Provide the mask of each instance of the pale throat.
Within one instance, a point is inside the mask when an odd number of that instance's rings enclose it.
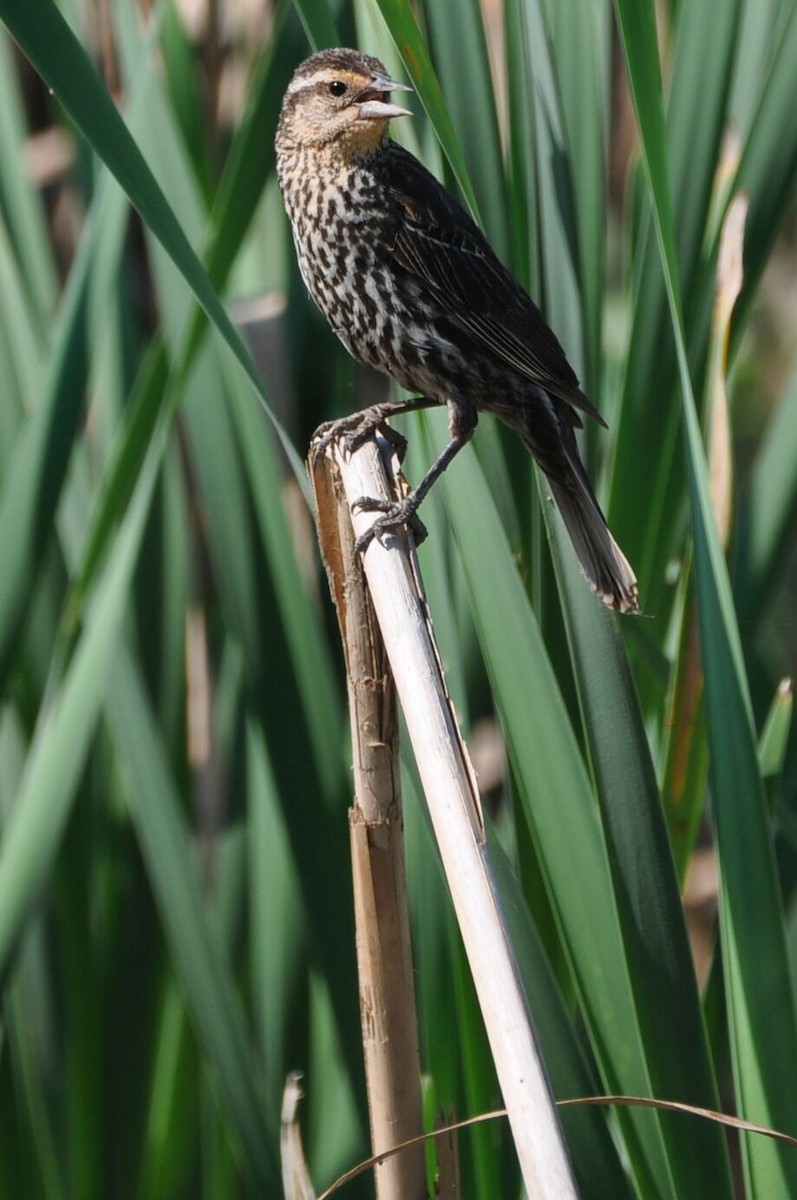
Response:
[[[388,120],[369,119],[356,121],[338,136],[338,144],[348,156],[365,156],[377,150],[386,140]]]

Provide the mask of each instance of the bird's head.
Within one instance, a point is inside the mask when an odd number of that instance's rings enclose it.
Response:
[[[352,156],[369,153],[383,143],[390,118],[411,114],[408,110],[391,102],[391,91],[412,91],[410,87],[392,80],[380,60],[350,49],[333,49],[319,52],[303,62],[294,74],[284,96],[277,137],[277,145],[317,148],[328,146]]]

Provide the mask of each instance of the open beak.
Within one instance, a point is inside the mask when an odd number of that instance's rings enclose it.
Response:
[[[385,120],[395,117],[412,114],[409,110],[390,102],[390,92],[395,91],[411,92],[413,89],[409,86],[395,81],[386,76],[374,75],[368,87],[362,91],[355,102],[361,118]]]

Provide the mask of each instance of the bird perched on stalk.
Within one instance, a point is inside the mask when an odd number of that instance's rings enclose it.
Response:
[[[607,605],[622,612],[640,611],[634,573],[609,531],[578,454],[575,434],[584,413],[605,424],[582,390],[560,344],[532,300],[501,263],[470,216],[415,157],[387,137],[390,119],[412,114],[391,99],[391,93],[413,90],[391,79],[380,60],[347,48],[316,52],[298,67],[285,93],[276,138],[278,180],[292,228],[301,274],[314,300],[341,341],[355,358],[389,375],[418,398],[374,407],[328,425],[328,438],[343,436],[352,447],[396,412],[447,404],[451,440],[419,484],[402,500],[387,506],[369,499],[359,506],[383,511],[364,541],[411,519],[431,486],[473,434],[480,410],[491,412],[516,431],[544,472],[591,588]]]

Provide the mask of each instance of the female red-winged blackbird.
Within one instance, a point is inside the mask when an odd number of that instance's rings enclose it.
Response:
[[[297,69],[285,93],[276,139],[278,179],[291,224],[301,272],[310,293],[341,341],[355,358],[392,376],[402,387],[422,395],[416,400],[381,406],[335,423],[334,430],[359,438],[394,412],[447,403],[451,441],[423,479],[405,500],[390,506],[374,527],[376,534],[410,519],[431,486],[476,429],[479,410],[491,411],[517,432],[544,471],[590,586],[606,604],[623,612],[640,611],[634,572],[609,532],[578,455],[574,429],[581,427],[580,411],[604,422],[582,391],[560,345],[532,300],[502,265],[466,211],[412,155],[386,137],[389,119],[410,113],[390,100],[390,92],[412,90],[390,79],[381,61],[350,49],[333,49],[314,54]]]

